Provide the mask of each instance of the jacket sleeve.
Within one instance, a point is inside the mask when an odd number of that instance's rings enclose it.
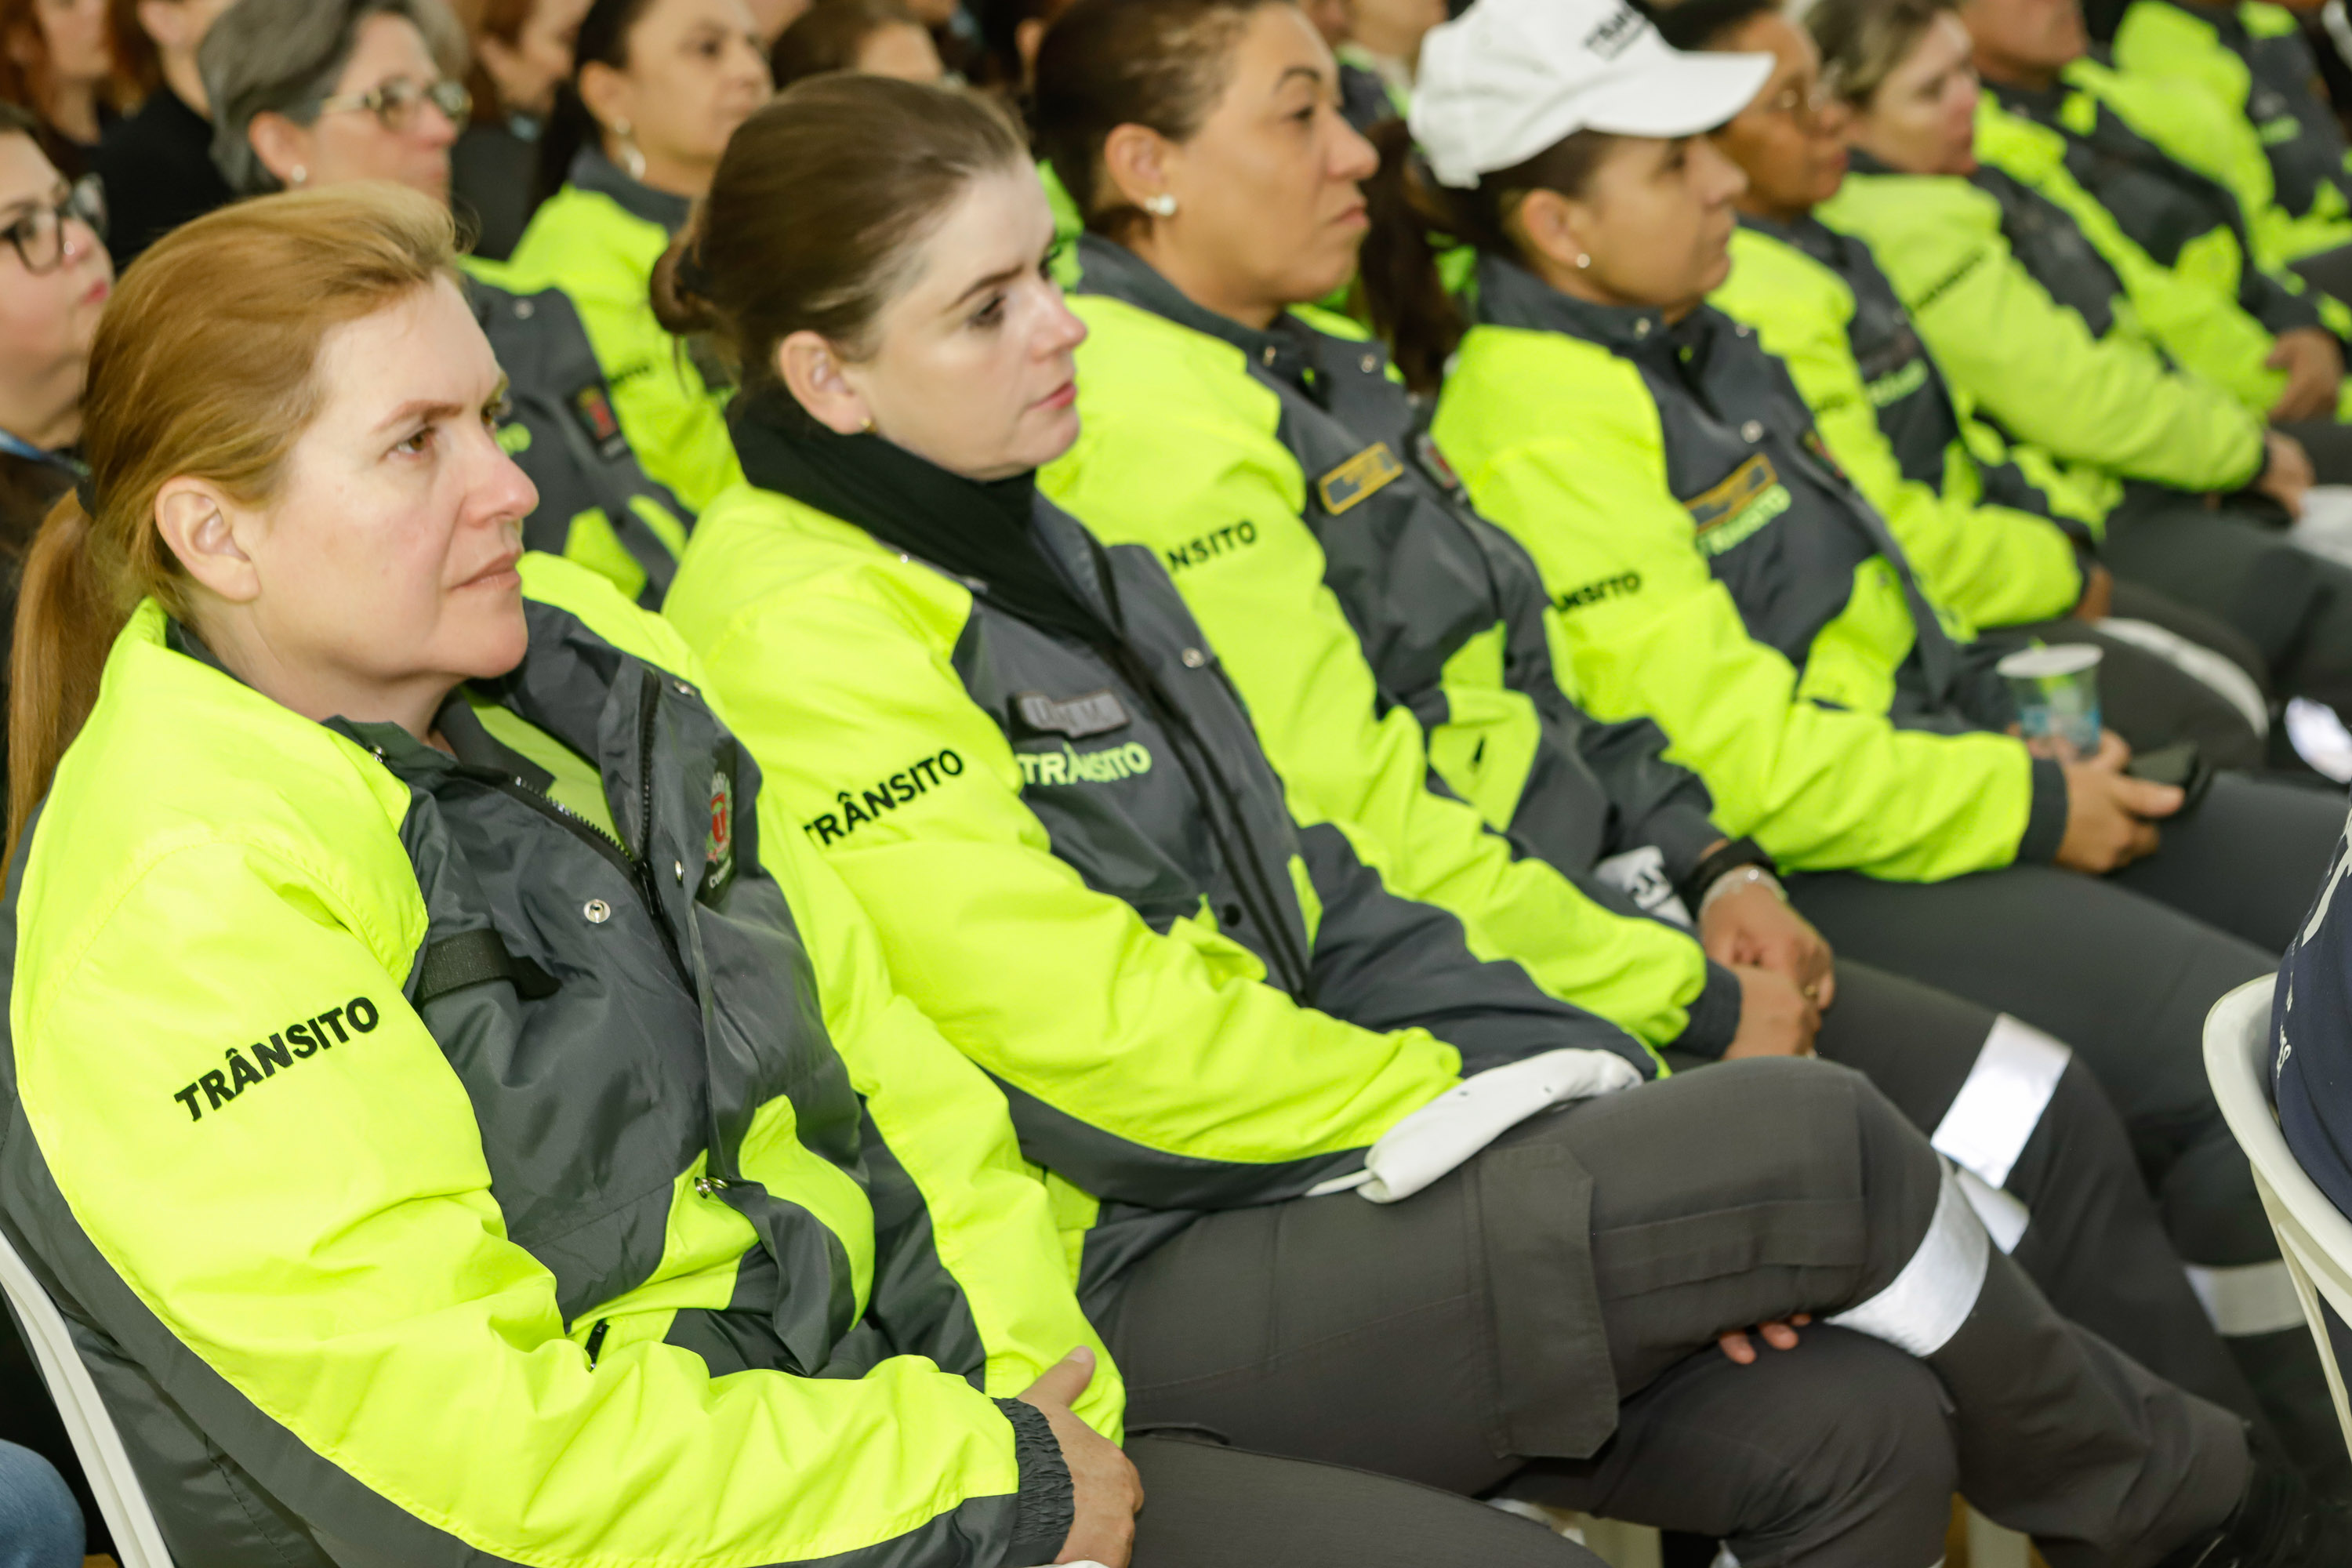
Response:
[[[2173,370],[2145,341],[2126,329],[2095,338],[2076,310],[2058,304],[2017,260],[1998,229],[1998,208],[1990,198],[1951,180],[1951,200],[1925,201],[1881,189],[1884,181],[1867,177],[1823,211],[1825,219],[1865,235],[1942,368],[2016,437],[2069,460],[2095,464],[2129,477],[2195,490],[2229,490],[2251,483],[2264,461],[2262,419],[2221,385]],[[1844,214],[1867,205],[1867,221],[1851,226]]]
[[[1480,961],[1467,952],[1458,921],[1434,906],[1396,897],[1355,853],[1343,833],[1326,823],[1300,831],[1300,857],[1317,903],[1312,973],[1317,999],[1370,1028],[1425,1028],[1460,1051],[1464,1076],[1551,1049],[1578,1047],[1617,1051],[1649,1077],[1657,1071],[1657,1061],[1615,1025],[1545,994],[1516,963]]]
[[[698,643],[730,719],[761,763],[774,824],[811,823],[848,791],[929,761],[930,786],[892,811],[819,847],[876,923],[892,974],[951,1041],[1004,1086],[1026,1153],[1097,1196],[1163,1207],[1220,1207],[1291,1197],[1343,1169],[1395,1121],[1452,1086],[1459,1075],[1459,1054],[1419,1029],[1377,1034],[1299,1005],[1268,984],[1255,956],[1202,920],[1183,917],[1158,933],[1124,900],[1093,890],[1053,851],[1044,826],[1021,800],[1022,776],[1002,731],[970,699],[943,651],[956,633],[901,618],[925,613],[862,578],[763,599]]]
[[[1780,242],[1750,239],[1744,231],[1735,241],[1736,267],[1714,302],[1755,329],[1763,345],[1784,362],[1837,463],[1887,521],[1932,599],[1981,627],[2021,624],[2063,616],[2082,596],[2082,573],[2072,541],[2050,520],[2005,507],[1975,504],[1906,476],[1884,430],[1837,308],[1852,310],[1851,301],[1830,299],[1828,289],[1773,285],[1780,269],[1759,251]]]
[[[762,862],[782,887],[810,951],[830,1035],[865,1104],[868,1125],[867,1163],[876,1192],[877,1254],[870,1314],[886,1324],[895,1348],[930,1355],[944,1365],[967,1364],[971,1354],[935,1354],[931,1343],[976,1348],[983,1361],[985,1393],[1013,1397],[1076,1346],[1096,1352],[1097,1372],[1074,1408],[1113,1442],[1120,1437],[1125,1389],[1107,1348],[1076,1302],[1065,1250],[1043,1185],[1022,1159],[1003,1094],[895,987],[869,918],[792,822],[761,841]],[[916,1189],[903,1225],[890,1225],[885,1188],[895,1178]],[[953,1283],[952,1293],[935,1288],[938,1268]]]
[[[1700,775],[1665,755],[1670,742],[1654,721],[1643,715],[1605,723],[1579,711],[1578,752],[1601,782],[1614,812],[1607,852],[1613,855],[1653,845],[1660,850],[1668,876],[1678,882],[1695,869],[1709,849],[1730,837],[1715,825],[1713,798]]]
[[[1327,558],[1303,520],[1305,482],[1289,453],[1266,430],[1189,425],[1155,404],[1148,430],[1116,403],[1088,401],[1082,383],[1083,436],[1072,451],[1041,476],[1050,494],[1107,542],[1139,543],[1165,559],[1187,558],[1172,578],[1247,704],[1260,742],[1284,780],[1291,812],[1300,825],[1331,822],[1396,893],[1441,906],[1458,919],[1477,957],[1517,960],[1549,994],[1599,1014],[1654,1046],[1676,1041],[1709,977],[1702,951],[1685,933],[1647,920],[1629,920],[1592,901],[1561,871],[1489,826],[1474,805],[1433,786],[1426,735],[1410,708],[1385,701],[1356,632],[1324,577]],[[1203,560],[1184,550],[1211,519],[1254,542]]]
[[[1797,669],[1781,654],[1749,637],[1735,605],[1692,543],[1692,521],[1667,490],[1654,405],[1629,369],[1625,385],[1591,386],[1559,422],[1575,436],[1515,445],[1464,464],[1465,476],[1483,510],[1526,542],[1556,593],[1605,577],[1637,582],[1638,587],[1559,616],[1570,659],[1565,677],[1601,716],[1649,715],[1670,738],[1674,754],[1704,775],[1717,801],[1716,819],[1735,835],[1753,835],[1789,869],[1853,868],[1890,879],[1928,880],[2012,863],[2028,827],[2032,798],[2031,760],[2022,744],[2002,734],[1941,735],[1895,728],[1884,716],[1819,705],[1801,694]],[[1438,436],[1457,457],[1474,444],[1448,439],[1442,404]]]
[[[203,1432],[322,1537],[367,1542],[383,1561],[566,1564],[993,1563],[1012,1535],[1024,1477],[1013,1426],[983,1392],[916,1357],[889,1358],[861,1379],[813,1379],[759,1370],[715,1380],[694,1353],[651,1340],[613,1348],[596,1363],[565,1335],[552,1275],[506,1236],[469,1098],[401,988],[425,918],[396,838],[383,850],[348,854],[302,843],[198,841],[164,853],[121,890],[72,963],[18,976],[11,1008],[21,1124],[8,1149],[7,1209],[79,1307]],[[258,1075],[237,1048],[333,1008],[346,1036]]]

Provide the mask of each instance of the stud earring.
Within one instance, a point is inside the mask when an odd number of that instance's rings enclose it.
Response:
[[[1591,259],[1589,254],[1580,252],[1576,258],[1576,265],[1579,269],[1586,269],[1590,268]]]
[[[1178,206],[1177,199],[1171,195],[1163,193],[1146,199],[1142,204],[1146,211],[1157,217],[1167,218],[1174,216]]]
[[[300,187],[306,184],[308,177],[307,166],[298,163],[289,172],[288,183],[292,187]]]
[[[876,427],[875,421],[869,415],[863,422],[860,427],[860,434],[868,434],[873,433]]]
[[[620,161],[624,169],[633,180],[642,181],[646,172],[646,162],[643,153],[634,140],[632,123],[625,120],[621,120],[614,126],[614,134],[621,142]]]

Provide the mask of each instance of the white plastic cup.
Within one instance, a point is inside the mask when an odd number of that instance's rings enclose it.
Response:
[[[2035,751],[2070,762],[2091,757],[2098,751],[2103,729],[2097,672],[2103,649],[2087,644],[2057,644],[2024,648],[2003,657],[1996,665],[2016,700],[2021,735]]]

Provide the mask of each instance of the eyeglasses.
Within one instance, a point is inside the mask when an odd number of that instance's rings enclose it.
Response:
[[[1806,125],[1811,125],[1836,102],[1836,94],[1827,80],[1817,79],[1807,88],[1791,84],[1769,100],[1760,101],[1757,106],[1768,113],[1783,116]]]
[[[455,126],[462,127],[468,119],[472,104],[471,94],[461,81],[445,78],[425,85],[404,77],[392,79],[369,92],[339,95],[326,99],[318,106],[320,113],[365,111],[373,114],[386,131],[400,134],[410,128],[419,109],[428,101]]]
[[[90,174],[75,183],[61,198],[42,200],[23,211],[1,231],[28,272],[37,275],[52,272],[68,258],[69,253],[66,227],[68,219],[79,221],[102,240],[107,233],[107,214],[102,184],[97,176]]]

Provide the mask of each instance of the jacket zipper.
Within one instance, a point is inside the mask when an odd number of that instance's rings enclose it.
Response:
[[[551,820],[596,850],[625,875],[646,906],[674,970],[689,996],[698,994],[643,865],[625,846],[586,818],[503,773],[483,768],[465,768],[463,772]]]
[[[656,739],[660,679],[649,667],[644,673],[641,683],[639,738],[640,850],[634,866],[641,894],[655,915],[656,922],[670,957],[682,978],[688,973],[683,956],[663,911],[662,900],[650,860],[655,806],[653,785],[653,755]]]

